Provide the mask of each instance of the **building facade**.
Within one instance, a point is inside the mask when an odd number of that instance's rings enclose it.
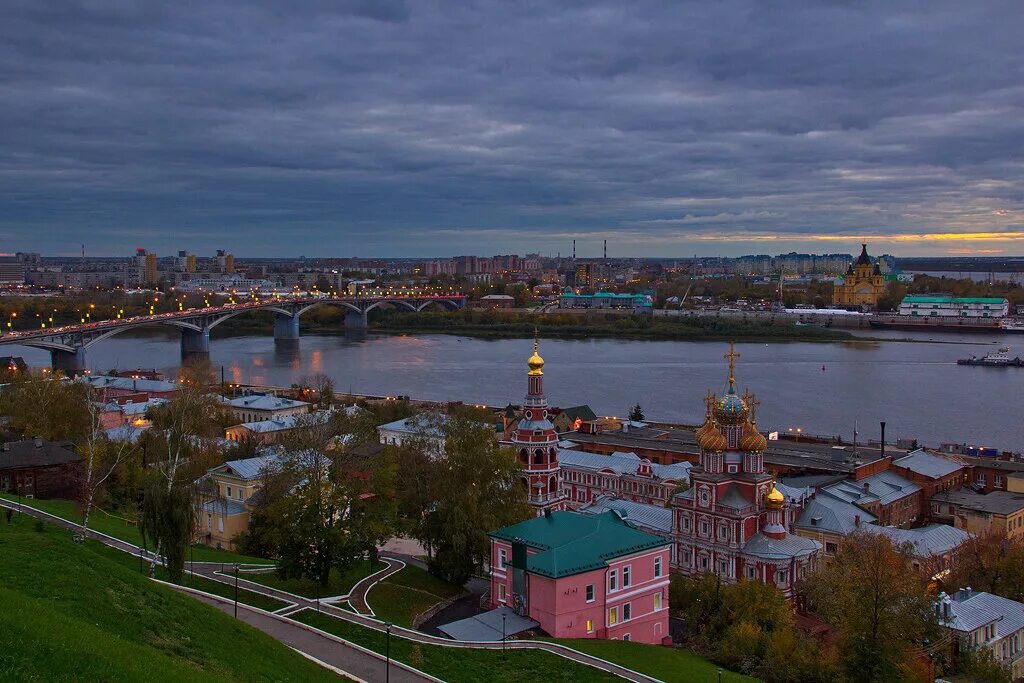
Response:
[[[603,496],[610,496],[635,502],[666,506],[679,485],[688,483],[692,464],[684,462],[668,465],[656,464],[633,453],[616,452],[610,455],[603,455],[572,450],[559,450],[558,455],[562,476],[562,489],[572,507],[588,504]]]
[[[1001,318],[1009,315],[1010,308],[1008,299],[1004,298],[984,297],[974,297],[958,298],[946,296],[922,296],[914,295],[904,297],[899,306],[899,314],[908,316],[973,318]]]
[[[231,409],[235,416],[240,422],[245,423],[290,417],[307,413],[311,407],[309,403],[286,398],[263,394],[252,394],[229,399],[225,401],[226,406]]]
[[[735,360],[738,356],[732,345],[726,357],[729,362],[728,388],[721,399],[708,392],[705,423],[696,431],[701,450],[700,463],[690,471],[691,487],[672,498],[676,564],[685,575],[713,572],[726,582],[733,583],[742,579],[759,581],[775,586],[788,598],[792,598],[795,584],[815,567],[821,546],[817,541],[791,534],[789,530],[794,510],[764,467],[763,456],[768,441],[756,428],[756,399],[750,394],[738,396],[735,385]]]
[[[842,282],[834,285],[833,294],[833,304],[838,307],[849,308],[872,308],[876,306],[878,299],[885,291],[886,286],[884,277],[878,264],[873,262],[866,250],[866,244],[862,244],[862,251],[855,263],[851,264],[847,270]]]
[[[538,517],[491,532],[491,608],[506,606],[537,622],[546,633],[554,637],[630,640],[650,644],[662,644],[669,638],[668,615],[670,542],[634,528],[614,511],[593,515],[547,510]]]

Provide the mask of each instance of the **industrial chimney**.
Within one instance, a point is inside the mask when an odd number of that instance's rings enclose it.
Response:
[[[886,427],[886,422],[881,420],[880,425],[880,438],[881,442],[880,451],[880,457],[883,458],[885,457],[886,445],[886,439],[885,435]]]

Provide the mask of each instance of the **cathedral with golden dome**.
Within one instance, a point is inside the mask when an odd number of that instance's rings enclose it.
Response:
[[[756,580],[774,585],[788,597],[792,597],[796,583],[815,566],[821,546],[817,541],[789,533],[796,515],[799,492],[776,482],[764,468],[763,455],[768,443],[757,427],[757,398],[748,392],[737,394],[735,371],[739,355],[732,343],[725,357],[728,362],[728,382],[723,396],[707,393],[705,420],[695,433],[701,452],[699,466],[691,470],[691,488],[672,498],[675,555],[673,564],[683,573],[693,575],[713,571],[725,581]]]

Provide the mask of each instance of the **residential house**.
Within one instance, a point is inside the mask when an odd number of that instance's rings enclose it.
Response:
[[[411,441],[420,441],[433,456],[440,456],[444,451],[444,426],[449,418],[443,414],[422,414],[380,425],[377,429],[381,444],[400,446],[404,443]]]
[[[225,429],[225,436],[228,441],[236,442],[248,440],[252,440],[259,445],[268,445],[281,442],[286,436],[296,430],[327,422],[331,416],[331,411],[318,411],[309,413],[299,413],[254,421],[232,426]]]
[[[604,455],[572,450],[559,450],[558,459],[562,473],[562,490],[571,502],[577,504],[589,503],[602,496],[612,496],[637,502],[666,505],[680,484],[687,484],[692,465],[687,462],[664,465],[654,463],[631,452],[616,452],[610,455]]]
[[[923,493],[921,486],[892,471],[884,470],[858,480],[844,480],[821,489],[832,496],[853,504],[873,514],[881,526],[909,526],[921,517]]]
[[[150,427],[150,422],[145,415],[149,410],[166,404],[169,400],[161,398],[155,398],[138,401],[124,397],[118,397],[99,406],[98,421],[100,427],[108,431],[129,424],[141,428]]]
[[[166,381],[132,377],[123,377],[104,375],[83,375],[75,379],[88,385],[92,391],[96,400],[102,402],[108,402],[121,397],[131,397],[138,402],[154,398],[171,399],[176,396],[180,388],[176,383]]]
[[[937,606],[940,622],[957,637],[957,649],[984,648],[990,650],[1015,681],[1024,676],[1024,604],[992,594],[965,588],[951,595],[940,594]]]
[[[291,417],[309,412],[311,404],[306,402],[265,394],[251,394],[225,400],[225,405],[231,409],[240,422],[247,423]]]
[[[539,623],[541,629],[553,637],[618,639],[659,645],[668,639],[668,600],[670,541],[639,530],[614,511],[594,515],[549,510],[535,518],[491,532],[491,583],[490,602],[492,609],[506,606]]]
[[[932,497],[930,514],[933,520],[950,524],[973,534],[997,533],[1011,539],[1024,536],[1024,493],[1015,493],[1007,491],[994,491],[986,494],[965,490],[942,492]]]
[[[54,442],[37,439],[7,442],[0,445],[0,492],[19,494],[27,498],[70,498],[76,494],[79,469],[82,458],[74,450],[71,442]]]
[[[203,492],[199,501],[197,527],[200,541],[211,547],[234,549],[235,537],[248,530],[254,495],[259,491],[264,474],[270,469],[280,465],[283,458],[275,453],[249,458],[229,461],[210,469],[204,477],[208,486],[199,487]]]

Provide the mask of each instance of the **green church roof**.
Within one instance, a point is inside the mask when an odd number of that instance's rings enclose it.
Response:
[[[564,511],[541,516],[491,532],[490,537],[510,542],[519,542],[540,552],[527,556],[527,571],[552,578],[559,578],[606,567],[609,561],[619,557],[671,544],[668,540],[638,530],[613,511],[598,515],[584,515],[579,513]]]

